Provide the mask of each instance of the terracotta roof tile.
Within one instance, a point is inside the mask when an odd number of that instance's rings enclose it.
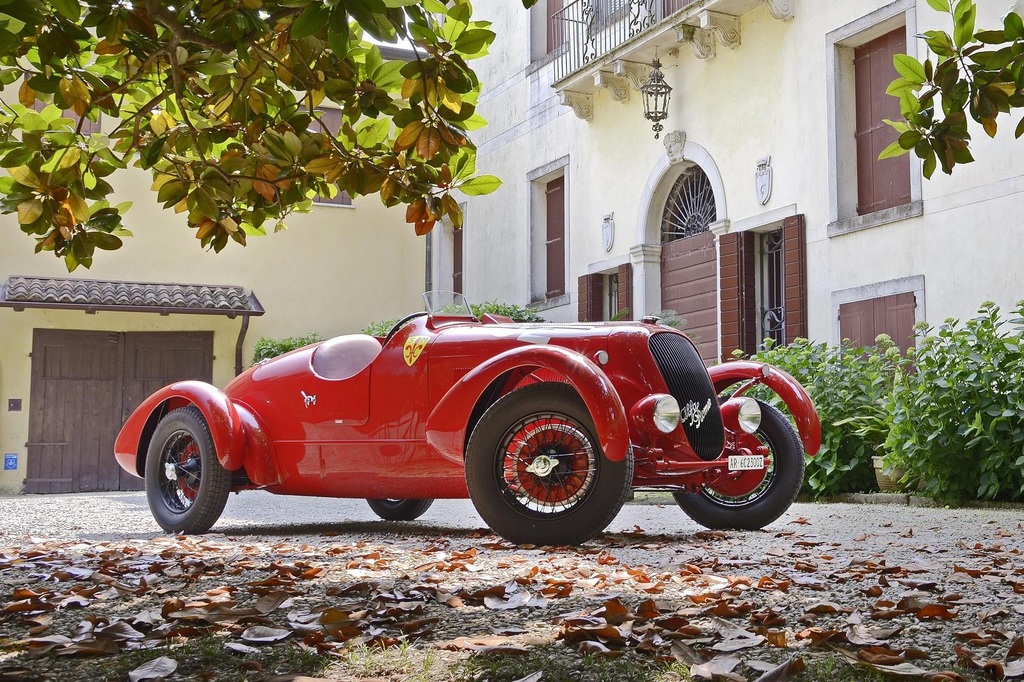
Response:
[[[164,312],[206,313],[232,315],[239,313],[260,315],[264,312],[255,296],[239,286],[231,286],[111,281],[23,276],[10,276],[0,291],[0,305],[12,307],[55,307],[85,309],[103,309],[146,310]]]

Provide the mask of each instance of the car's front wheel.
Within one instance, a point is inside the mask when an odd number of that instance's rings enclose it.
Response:
[[[207,532],[222,514],[231,486],[231,473],[223,468],[218,461],[208,425],[198,409],[190,406],[171,411],[160,420],[148,447],[146,465],[146,494],[151,511],[160,528],[168,532],[198,534]]]
[[[483,520],[498,534],[515,543],[548,544],[576,544],[584,542],[603,530],[618,513],[629,491],[633,472],[631,456],[620,462],[609,461],[602,452],[591,417],[584,403],[568,384],[539,383],[524,387],[501,398],[484,413],[471,436],[467,450],[466,475],[470,497]]]
[[[793,426],[779,410],[759,401],[762,415],[760,428],[753,434],[739,436],[764,453],[765,465],[763,469],[738,472],[713,483],[702,486],[699,492],[673,494],[678,506],[699,524],[712,529],[759,529],[778,519],[793,503],[802,485],[804,470],[803,448]]]
[[[411,499],[368,499],[367,502],[373,512],[383,520],[398,521],[412,521],[423,515],[433,503],[432,499],[419,500]]]

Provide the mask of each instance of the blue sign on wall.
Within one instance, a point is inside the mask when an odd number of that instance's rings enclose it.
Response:
[[[17,470],[18,466],[18,455],[15,453],[6,453],[4,456],[4,470],[9,471]]]

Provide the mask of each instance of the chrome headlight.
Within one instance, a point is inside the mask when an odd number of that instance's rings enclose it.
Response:
[[[761,411],[759,403],[755,400],[751,398],[745,398],[739,408],[737,415],[737,421],[741,429],[748,434],[753,434],[759,429],[761,421]]]
[[[653,412],[653,421],[657,429],[664,433],[669,433],[676,429],[680,422],[681,418],[680,408],[677,400],[672,395],[662,395],[656,400]]]

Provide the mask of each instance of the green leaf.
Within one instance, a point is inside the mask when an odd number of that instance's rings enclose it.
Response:
[[[929,6],[936,11],[948,13],[951,9],[949,0],[927,0]]]
[[[318,0],[313,0],[306,7],[304,11],[296,18],[291,30],[291,37],[294,39],[301,39],[312,35],[318,32],[327,25],[330,16],[330,12],[329,8]]]
[[[469,56],[479,55],[489,46],[496,36],[495,32],[485,29],[471,29],[466,31],[455,41],[455,48]]]
[[[488,194],[494,191],[500,187],[502,183],[500,179],[492,175],[482,175],[470,179],[458,185],[458,189],[468,196],[476,196]]]
[[[1024,117],[1018,124],[1015,130],[1015,137],[1020,138],[1024,133]]]
[[[926,81],[926,76],[923,64],[913,57],[905,54],[896,54],[893,58],[893,62],[896,69],[907,81],[920,85]]]
[[[909,149],[902,147],[899,141],[896,141],[891,144],[882,151],[878,156],[878,160],[884,160],[884,159],[897,157],[907,153]]]
[[[976,8],[971,2],[961,16],[957,18],[954,28],[954,42],[956,46],[961,48],[968,44],[973,38],[976,18]],[[961,0],[958,10],[963,5],[965,0]]]
[[[1014,11],[1010,11],[1004,19],[1004,31],[1008,40],[1014,41],[1024,39],[1024,19]]]
[[[50,4],[62,15],[67,19],[73,22],[78,22],[81,15],[81,3],[77,0],[50,0]]]

